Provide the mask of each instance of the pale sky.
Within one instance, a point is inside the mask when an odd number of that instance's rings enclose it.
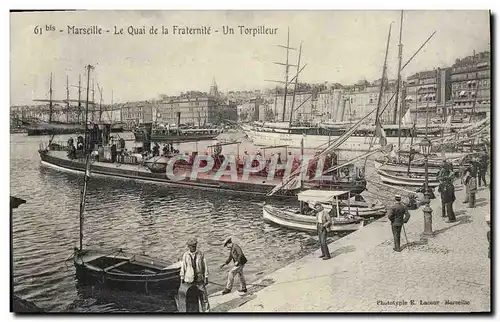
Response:
[[[113,92],[114,103],[157,98],[161,94],[174,95],[187,90],[208,91],[214,76],[221,91],[259,89],[274,86],[265,79],[283,80],[284,68],[272,63],[285,61],[286,51],[275,45],[286,45],[287,27],[290,27],[290,45],[297,48],[303,40],[302,64],[308,64],[298,79],[303,82],[338,82],[344,84],[354,83],[361,79],[373,80],[380,78],[389,24],[393,21],[388,61],[389,78],[396,78],[400,11],[83,11],[67,12],[11,13],[10,47],[11,105],[33,104],[33,99],[48,98],[49,76],[53,73],[53,99],[66,98],[66,74],[71,85],[77,85],[79,72],[85,81],[85,64],[96,65],[94,72],[98,84],[104,88],[103,97],[105,103],[109,103]],[[405,11],[403,25],[403,65],[434,30],[435,35],[403,72],[403,77],[422,70],[451,66],[457,58],[490,49],[489,11]],[[166,26],[170,33],[166,35],[126,35],[67,35],[68,24],[80,27],[96,25],[111,30],[116,26],[125,30],[129,26],[150,28]],[[172,25],[195,27],[208,26],[212,28],[212,35],[172,35]],[[278,29],[277,35],[258,35],[254,37],[239,34],[238,25],[251,27],[264,26]],[[35,26],[42,26],[53,24],[57,31],[34,35]],[[221,35],[223,25],[235,27],[236,35]],[[70,97],[76,99],[77,89],[71,88]],[[290,59],[295,63],[297,54],[291,52]],[[99,96],[96,88],[96,101]]]

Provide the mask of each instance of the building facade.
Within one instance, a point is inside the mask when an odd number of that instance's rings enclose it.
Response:
[[[408,77],[405,85],[406,95],[404,102],[410,110],[412,118],[417,120],[418,123],[425,122],[428,111],[429,119],[445,119],[449,108],[452,106],[449,102],[451,95],[451,68],[438,69],[418,72]]]
[[[163,125],[174,124],[182,124],[192,126],[201,127],[208,124],[218,124],[225,119],[236,120],[237,114],[236,103],[229,101],[223,101],[213,96],[206,96],[189,98],[183,97],[171,98],[166,101],[161,101],[157,103],[156,110],[156,123]]]
[[[128,103],[123,104],[121,111],[122,122],[125,123],[128,129],[132,129],[137,126],[144,123],[153,123],[153,111],[154,103],[147,101],[140,102]]]
[[[286,104],[284,100],[285,99],[284,94],[279,94],[275,97],[276,102],[274,110],[275,121],[279,122],[283,121],[288,122],[290,121],[290,117],[292,117],[292,121],[303,122],[309,122],[313,120],[316,114],[316,99],[311,92],[304,92],[300,93],[296,93],[294,102],[293,93],[287,93]],[[293,102],[293,112],[291,111],[292,107]]]
[[[344,92],[340,101],[339,110],[337,114],[337,122],[349,122],[356,121],[364,117],[373,110],[377,108],[380,90],[380,86],[379,82],[374,82],[374,84],[369,84],[360,86],[354,85],[356,86],[347,87]],[[387,81],[381,100],[380,121],[384,124],[393,124],[393,117],[395,100],[391,99],[395,92],[395,81]],[[375,113],[372,113],[367,120],[367,121],[375,122]],[[399,103],[402,100],[404,91],[400,89],[399,96]],[[406,110],[403,107],[403,116]]]
[[[491,56],[489,51],[485,51],[462,59],[458,59],[452,66],[451,77],[452,97],[453,107],[451,112],[454,118],[461,118],[476,114],[480,116],[484,116],[489,115],[491,107]]]

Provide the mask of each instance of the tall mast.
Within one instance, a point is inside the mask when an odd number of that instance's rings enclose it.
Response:
[[[66,98],[67,102],[66,111],[66,122],[69,123],[69,112],[70,108],[69,97],[69,78],[67,74],[66,91]]]
[[[86,66],[87,72],[87,89],[86,93],[85,112],[85,117],[84,138],[84,151],[85,155],[87,155],[88,145],[89,144],[87,136],[88,120],[89,100],[89,90],[90,76],[90,72],[94,67],[90,64]]]
[[[81,109],[81,74],[79,74],[78,91],[78,121],[80,121]]]
[[[382,97],[384,92],[384,81],[386,77],[387,63],[387,59],[391,33],[392,23],[391,24],[389,30],[386,47],[384,62],[382,74],[381,82],[378,99],[377,106],[376,114],[375,125],[377,125],[380,123],[379,116],[380,109],[382,101]]]
[[[274,110],[274,115],[277,120],[277,105],[278,91],[278,87],[277,85],[275,95]]]
[[[295,77],[295,80],[294,89],[291,107],[290,111],[289,128],[289,132],[291,132],[292,120],[293,113],[296,95],[298,84],[298,77],[300,68],[300,64],[302,47],[302,41],[299,48],[299,52],[297,66],[297,73]]]
[[[382,73],[382,75],[377,105],[375,120],[375,129],[374,134],[371,140],[369,150],[371,150],[373,143],[375,137],[377,133],[377,130],[380,124],[379,117],[380,109],[382,101],[382,97],[384,92],[384,80],[386,76],[387,63],[387,59],[390,40],[392,26],[391,22],[389,29],[387,40],[385,55]],[[362,168],[366,169],[366,163],[368,159],[368,157],[366,157],[364,163],[364,167]]]
[[[52,99],[52,92],[53,94],[52,85],[52,73],[50,74],[49,91],[49,123],[53,122],[52,121],[53,108]]]
[[[284,101],[282,117],[282,120],[284,123],[285,119],[286,100],[287,98],[288,81],[289,61],[289,27],[288,29],[287,36],[287,40],[286,53],[287,51],[286,57],[285,76]]]
[[[81,251],[83,248],[83,234],[84,210],[87,185],[90,169],[90,157],[87,150],[87,146],[88,142],[87,135],[88,110],[89,88],[90,76],[90,72],[94,67],[89,64],[86,66],[87,72],[87,96],[85,112],[85,116],[84,139],[84,153],[86,160],[86,168],[84,180],[84,184],[81,195],[80,210],[80,220],[79,225],[80,223],[79,245]]]
[[[94,121],[95,107],[95,80],[93,77],[92,82],[92,105],[93,103],[92,110],[92,118],[91,122],[96,122]]]
[[[285,121],[286,105],[287,94],[289,82],[288,77],[289,71],[289,67],[292,66],[296,66],[292,64],[289,64],[289,51],[292,50],[296,50],[295,48],[291,48],[289,44],[289,27],[288,29],[287,40],[287,44],[286,46],[278,45],[278,47],[286,48],[287,52],[286,57],[286,62],[284,63],[275,62],[275,64],[281,65],[285,66],[285,75],[284,90],[285,90],[284,94],[284,98],[282,116],[282,122],[284,122]],[[283,82],[278,82],[281,83]]]
[[[403,15],[403,11],[401,11],[400,31],[399,38],[399,56],[397,82],[396,86],[395,105],[393,117],[393,121],[395,124],[398,113],[398,106],[399,94],[401,78],[401,74],[402,52],[402,37]],[[401,140],[401,131],[402,107],[402,103],[399,108],[398,129],[398,161],[400,160]]]

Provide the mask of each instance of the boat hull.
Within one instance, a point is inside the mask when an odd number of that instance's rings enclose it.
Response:
[[[251,180],[245,181],[234,181],[227,179],[223,179],[217,180],[214,175],[202,177],[201,175],[192,181],[189,175],[181,180],[173,180],[168,177],[165,172],[161,173],[153,173],[149,170],[138,165],[132,165],[94,162],[92,166],[92,175],[96,176],[111,177],[116,179],[129,180],[151,183],[162,184],[173,187],[199,189],[221,193],[249,195],[266,198],[269,191],[280,182],[276,180],[270,181],[260,178],[250,177]],[[85,171],[85,163],[81,160],[69,160],[65,155],[65,151],[40,151],[41,161],[42,165],[51,167],[61,171],[84,175]],[[352,194],[359,194],[366,189],[366,180],[359,180],[355,182],[340,182],[330,185],[321,187],[324,190],[350,190]],[[280,199],[287,200],[295,197],[299,189],[280,192],[268,197],[272,199]],[[316,185],[310,185],[304,184],[304,188],[308,189],[312,187],[316,188]],[[59,155],[52,155],[57,152]]]
[[[423,187],[425,182],[425,177],[416,177],[398,176],[394,174],[390,174],[390,173],[380,169],[376,169],[382,182],[392,185],[402,186],[417,187]],[[428,181],[429,187],[435,187],[439,185],[439,182],[436,177],[430,176]]]
[[[74,262],[77,277],[79,282],[84,285],[94,285],[107,288],[127,290],[147,294],[165,294],[169,291],[174,291],[178,289],[180,284],[180,264],[169,265],[157,259],[148,256],[128,254],[121,252],[108,252],[97,250],[84,250],[82,251],[75,251]],[[165,269],[159,272],[154,271],[148,272],[134,273],[111,268],[115,266],[119,268],[120,262],[146,269],[150,265],[151,269],[161,263]],[[106,268],[100,264],[108,260],[110,267]]]
[[[175,143],[182,142],[190,142],[199,141],[212,140],[216,138],[220,133],[213,134],[199,135],[176,135],[158,134],[152,133],[150,141],[155,142],[171,142]],[[134,134],[135,140],[141,142],[145,140],[144,133],[135,131]]]
[[[244,129],[245,133],[254,144],[258,146],[271,146],[286,145],[291,148],[301,148],[301,142],[303,138],[304,149],[314,149],[323,148],[334,142],[340,136],[313,135],[291,134],[287,133],[269,132],[262,132],[247,128]],[[377,144],[378,140],[374,140],[372,145],[372,136],[351,136],[337,148],[337,150],[366,152],[372,150]],[[401,147],[404,149],[410,149],[410,140],[406,138],[402,140]],[[398,145],[398,137],[387,137],[388,144]],[[413,144],[415,145],[419,143],[421,139],[419,138],[415,138]]]
[[[307,216],[294,214],[288,211],[284,211],[266,204],[263,208],[263,218],[266,223],[275,224],[282,227],[294,230],[311,233],[317,233],[317,228],[315,216]],[[351,232],[359,229],[364,226],[364,221],[361,219],[356,222],[341,224],[334,223],[331,228],[330,233]]]
[[[27,135],[30,136],[53,135],[68,134],[83,133],[84,131],[84,127],[80,125],[66,125],[64,126],[54,126],[40,127],[28,128],[27,131]]]

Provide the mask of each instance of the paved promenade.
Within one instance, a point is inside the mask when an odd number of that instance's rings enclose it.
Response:
[[[455,181],[457,199],[454,204],[457,219],[456,223],[446,223],[441,216],[441,204],[439,196],[431,202],[434,236],[429,238],[423,237],[424,217],[421,208],[411,211],[411,220],[405,225],[408,245],[403,231],[401,239],[403,252],[393,252],[393,241],[389,220],[385,217],[329,245],[333,259],[326,261],[319,259],[319,250],[253,283],[259,286],[249,286],[247,295],[241,296],[234,289],[232,293],[223,296],[217,293],[210,296],[212,311],[257,312],[490,312],[490,263],[486,233],[489,229],[485,219],[490,210],[490,189],[482,187],[478,190],[476,208],[470,209],[463,204],[464,190],[460,182]]]

